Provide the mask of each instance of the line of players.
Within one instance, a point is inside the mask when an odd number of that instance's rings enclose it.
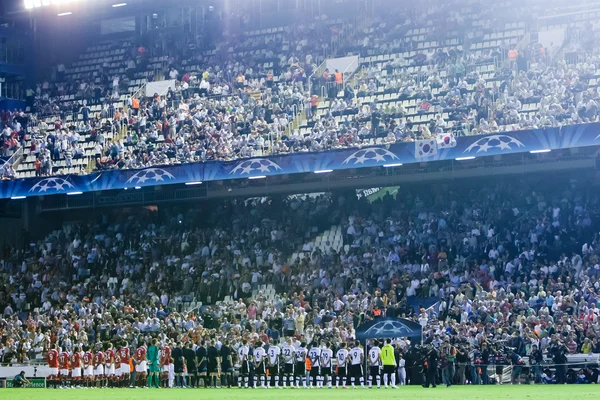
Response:
[[[312,343],[310,347],[303,341],[296,347],[289,338],[281,347],[270,344],[266,351],[261,342],[256,343],[251,355],[248,344],[245,340],[237,350],[240,367],[240,373],[238,379],[238,387],[291,388],[308,388],[338,387],[346,388],[349,384],[354,389],[358,384],[365,389],[364,362],[364,351],[359,341],[351,342],[350,347],[341,342],[335,356],[329,342]],[[368,383],[369,388],[375,383],[380,388],[383,379],[384,388],[396,388],[396,374],[398,374],[401,386],[405,384],[405,362],[400,355],[397,356],[389,338],[381,349],[377,341],[370,347],[367,361],[369,366]]]
[[[131,355],[127,343],[123,341],[118,349],[113,348],[113,343],[104,344],[100,343],[96,344],[95,348],[91,346],[81,346],[71,352],[64,350],[60,351],[56,344],[52,344],[47,354],[47,360],[49,371],[47,382],[49,387],[58,388],[64,388],[79,387],[83,388],[126,387],[133,387],[134,383],[143,388],[147,376],[152,377],[156,376],[155,381],[156,386],[159,387],[159,379],[163,387],[168,387],[169,370],[172,376],[173,363],[170,354],[170,341],[161,348],[159,357],[148,357],[148,348],[145,342]],[[131,375],[135,370],[136,381],[131,381]],[[156,346],[159,342],[155,341],[152,346]],[[158,376],[159,369],[162,373]],[[156,361],[151,358],[158,358]]]
[[[50,373],[47,379],[49,387],[144,387],[147,378],[147,386],[151,388],[153,379],[156,387],[175,387],[199,387],[202,379],[205,387],[217,387],[218,377],[224,386],[232,387],[234,367],[239,369],[238,388],[310,388],[360,386],[365,388],[364,363],[364,351],[359,342],[340,343],[335,354],[328,342],[312,343],[308,348],[305,342],[295,343],[289,338],[280,346],[258,342],[251,345],[245,340],[238,344],[235,351],[226,340],[218,349],[214,339],[206,347],[203,340],[198,347],[189,342],[184,346],[167,341],[158,351],[158,341],[154,340],[149,350],[145,343],[138,347],[132,356],[125,340],[119,343],[119,349],[115,349],[111,343],[105,345],[97,344],[95,350],[85,345],[72,352],[60,351],[54,343],[47,356]],[[369,349],[367,361],[369,368],[367,381],[369,388],[373,385],[396,388],[396,382],[404,386],[406,377],[404,360],[387,339],[381,348],[376,340]],[[234,355],[237,361],[234,366]]]

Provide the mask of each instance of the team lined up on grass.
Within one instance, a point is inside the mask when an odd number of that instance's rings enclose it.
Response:
[[[336,353],[329,342],[307,344],[287,337],[280,345],[258,342],[250,343],[245,339],[233,346],[226,340],[221,343],[212,338],[207,344],[203,339],[198,345],[188,342],[184,345],[167,340],[162,344],[155,338],[148,347],[145,342],[132,352],[125,341],[120,341],[118,350],[112,343],[90,346],[80,346],[73,351],[61,350],[54,343],[47,355],[50,374],[47,379],[50,388],[73,388],[160,387],[165,388],[234,387],[237,374],[237,388],[311,388],[359,386],[365,389],[364,362],[364,351],[359,341],[338,344]],[[400,345],[393,347],[391,339],[387,339],[381,349],[377,340],[369,350],[368,359],[369,368],[368,386],[384,384],[385,388],[397,388],[396,384],[405,385],[405,363],[402,357]]]

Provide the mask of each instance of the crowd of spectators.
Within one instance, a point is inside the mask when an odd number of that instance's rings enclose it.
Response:
[[[42,240],[26,239],[23,247],[6,248],[2,257],[0,301],[4,316],[0,323],[0,355],[3,363],[25,363],[41,359],[51,342],[70,348],[78,344],[124,337],[136,341],[150,335],[172,339],[213,337],[239,344],[240,337],[279,341],[284,334],[292,334],[307,341],[324,336],[336,344],[354,337],[358,325],[381,316],[403,316],[423,325],[424,343],[438,348],[443,358],[448,345],[458,348],[459,357],[444,366],[457,365],[459,382],[490,383],[492,378],[475,364],[494,364],[495,353],[510,349],[509,363],[520,367],[522,357],[528,356],[536,382],[567,382],[566,354],[600,352],[599,277],[600,270],[597,196],[584,180],[568,181],[548,187],[534,180],[511,181],[464,187],[447,185],[403,190],[396,198],[389,194],[372,203],[350,192],[314,197],[276,198],[229,202],[186,211],[176,208],[116,218],[104,216],[95,221],[68,223]],[[345,246],[339,251],[314,247],[314,236],[335,224],[342,227]],[[438,308],[412,307],[430,298],[438,298]],[[177,303],[200,300],[200,309],[182,309]],[[545,357],[558,366],[551,371],[541,362]],[[258,289],[269,284],[277,294],[266,294]],[[404,352],[410,350],[406,341],[398,341]],[[300,252],[304,257],[289,257]]]
[[[186,93],[168,92],[165,97],[155,96],[151,101],[143,102],[129,120],[122,118],[122,123],[129,125],[123,142],[113,141],[106,152],[101,167],[106,168],[116,165],[126,168],[142,167],[153,165],[220,159],[227,160],[265,154],[275,140],[282,137],[297,114],[304,97],[299,87],[293,82],[281,82],[267,88],[258,96],[248,89],[234,89],[235,95],[227,96],[223,93],[215,97],[205,97],[197,92],[190,96]],[[204,83],[209,81],[204,80],[200,83],[199,91],[213,89],[202,89]]]
[[[212,45],[214,50],[209,56],[199,38],[186,37],[186,45],[177,44],[167,33],[161,33],[143,47],[132,42],[123,44],[125,50],[120,59],[121,74],[108,61],[88,76],[74,80],[65,73],[65,65],[59,65],[52,78],[41,83],[29,93],[40,121],[44,115],[57,115],[60,126],[51,136],[43,122],[33,121],[34,150],[57,136],[69,136],[69,127],[89,134],[97,126],[109,126],[115,134],[111,140],[100,136],[86,137],[84,141],[93,141],[97,168],[132,168],[217,159],[225,160],[262,155],[324,150],[373,144],[374,139],[383,144],[427,138],[438,133],[452,132],[456,135],[479,134],[590,122],[598,120],[598,93],[595,84],[596,58],[588,46],[574,46],[580,56],[574,64],[551,59],[534,40],[513,63],[506,58],[516,39],[500,41],[485,51],[475,49],[474,44],[496,28],[503,14],[498,8],[476,7],[466,15],[456,11],[444,12],[451,4],[441,4],[423,13],[392,9],[385,15],[367,19],[358,27],[354,21],[331,21],[325,16],[309,23],[292,24],[271,35],[246,36],[226,33]],[[177,80],[176,86],[169,92],[133,102],[130,98],[122,108],[111,103],[128,92],[129,82],[156,57],[162,57],[164,78]],[[349,53],[362,55],[398,54],[386,62],[366,64],[346,85],[338,84],[333,71],[318,70],[318,66],[324,58]],[[67,140],[67,146],[51,145],[50,155],[40,156],[40,175],[53,173],[52,161],[84,156],[74,141]],[[420,49],[418,40],[409,31],[428,26],[427,40],[437,40],[440,47]],[[317,115],[317,108],[327,100],[320,97],[323,84],[332,89],[327,91],[328,105],[324,113]],[[383,93],[393,96],[385,102],[362,102],[365,97]],[[402,100],[416,100],[416,114],[409,114]],[[492,77],[477,70],[481,65],[494,65]],[[461,37],[459,44],[441,46],[452,37]],[[101,112],[90,112],[90,104],[104,104]],[[70,113],[76,122],[63,122]],[[409,57],[399,55],[409,51],[417,52]],[[427,113],[428,121],[417,117]],[[307,129],[298,129],[305,120]],[[314,91],[309,94],[309,79]],[[71,94],[75,100],[64,101]]]

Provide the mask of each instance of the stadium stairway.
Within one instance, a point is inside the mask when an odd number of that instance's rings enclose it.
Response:
[[[272,284],[263,285],[263,284],[258,286],[258,288],[253,290],[252,293],[251,299],[256,299],[261,291],[267,301],[275,301],[276,290]],[[228,305],[232,305],[236,299],[233,298],[233,296],[225,296],[223,303]]]
[[[325,253],[333,251],[339,252],[344,247],[344,251],[348,251],[349,247],[348,245],[344,246],[341,226],[335,225],[305,244],[302,248],[310,248],[310,251],[302,251],[293,253],[288,260],[288,264],[293,264],[298,260],[302,260],[305,258],[310,258],[316,249],[318,249]],[[252,291],[252,298],[255,298],[262,292],[267,301],[272,301],[275,299],[276,291],[273,285],[269,284],[262,284]],[[226,304],[232,304],[236,300],[231,296],[226,296],[223,302]]]
[[[332,226],[330,229],[325,231],[314,239],[304,245],[304,248],[309,250],[305,250],[298,252],[292,254],[289,259],[289,264],[294,264],[297,260],[301,260],[312,257],[312,254],[318,249],[324,253],[330,253],[332,250],[339,253],[343,246],[343,238],[341,226]]]
[[[256,102],[257,100],[257,102],[262,100],[262,96],[261,91],[257,90],[253,90],[255,91],[250,91],[249,94]]]

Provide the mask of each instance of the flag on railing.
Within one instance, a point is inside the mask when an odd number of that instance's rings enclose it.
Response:
[[[427,139],[425,140],[419,140],[415,141],[415,158],[419,159],[420,158],[426,158],[433,155],[437,154],[437,143],[435,139]]]
[[[455,137],[452,133],[443,133],[437,135],[437,148],[440,149],[451,148],[455,147],[457,143]]]

